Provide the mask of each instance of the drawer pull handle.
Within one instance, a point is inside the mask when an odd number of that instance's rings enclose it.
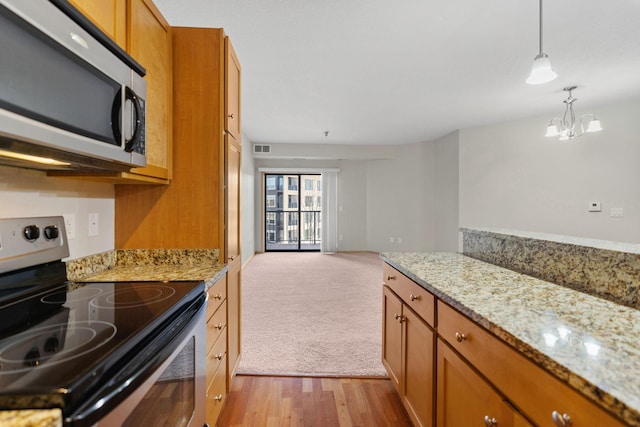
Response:
[[[223,397],[223,395],[221,394],[219,394],[215,396],[214,399],[215,400],[219,402],[222,401]]]
[[[492,427],[497,426],[498,423],[496,419],[494,418],[490,418],[489,416],[485,416],[484,418],[484,422],[486,427]]]
[[[222,330],[224,326],[223,322],[218,324],[214,327],[219,330]]]
[[[387,275],[386,278],[386,280],[395,280],[396,278],[395,276]]]
[[[219,300],[221,300],[223,296],[220,292],[219,294],[215,295],[214,298],[214,299]]]
[[[216,355],[213,358],[217,360],[222,360],[222,359],[224,355],[224,353],[220,353]]]
[[[564,427],[571,426],[572,424],[571,417],[567,414],[566,413],[561,415],[558,411],[553,411],[552,414],[552,419],[555,425],[559,427]]]
[[[466,340],[467,338],[467,336],[463,333],[456,332],[455,335],[456,341],[460,343]]]
[[[410,300],[413,301],[417,301],[421,300],[421,297],[419,295],[415,295],[411,294],[410,296]]]
[[[400,323],[404,322],[405,318],[405,317],[399,314],[395,314],[394,316],[396,320],[398,320]]]

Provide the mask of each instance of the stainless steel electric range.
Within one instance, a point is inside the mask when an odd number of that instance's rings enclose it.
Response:
[[[204,426],[205,366],[205,301],[204,282],[152,282],[74,283],[67,281],[64,259],[69,254],[63,218],[57,217],[0,219],[0,411],[33,409],[38,410],[56,408],[64,426]]]

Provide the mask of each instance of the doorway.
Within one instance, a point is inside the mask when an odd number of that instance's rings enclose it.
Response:
[[[321,251],[322,178],[321,174],[265,174],[264,202],[265,210],[264,216],[265,220],[264,228],[265,232],[265,251]]]

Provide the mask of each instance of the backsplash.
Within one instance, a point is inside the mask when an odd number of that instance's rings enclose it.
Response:
[[[567,287],[631,307],[640,309],[640,245],[539,233],[483,228],[460,228],[463,234],[463,254],[467,256]]]

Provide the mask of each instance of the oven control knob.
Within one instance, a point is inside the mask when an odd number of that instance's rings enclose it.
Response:
[[[29,241],[34,241],[38,239],[40,235],[40,231],[38,227],[35,225],[29,225],[24,227],[23,232],[24,237]]]
[[[59,234],[59,230],[58,229],[55,225],[53,225],[45,227],[44,232],[45,238],[48,240],[52,240],[58,238]]]

